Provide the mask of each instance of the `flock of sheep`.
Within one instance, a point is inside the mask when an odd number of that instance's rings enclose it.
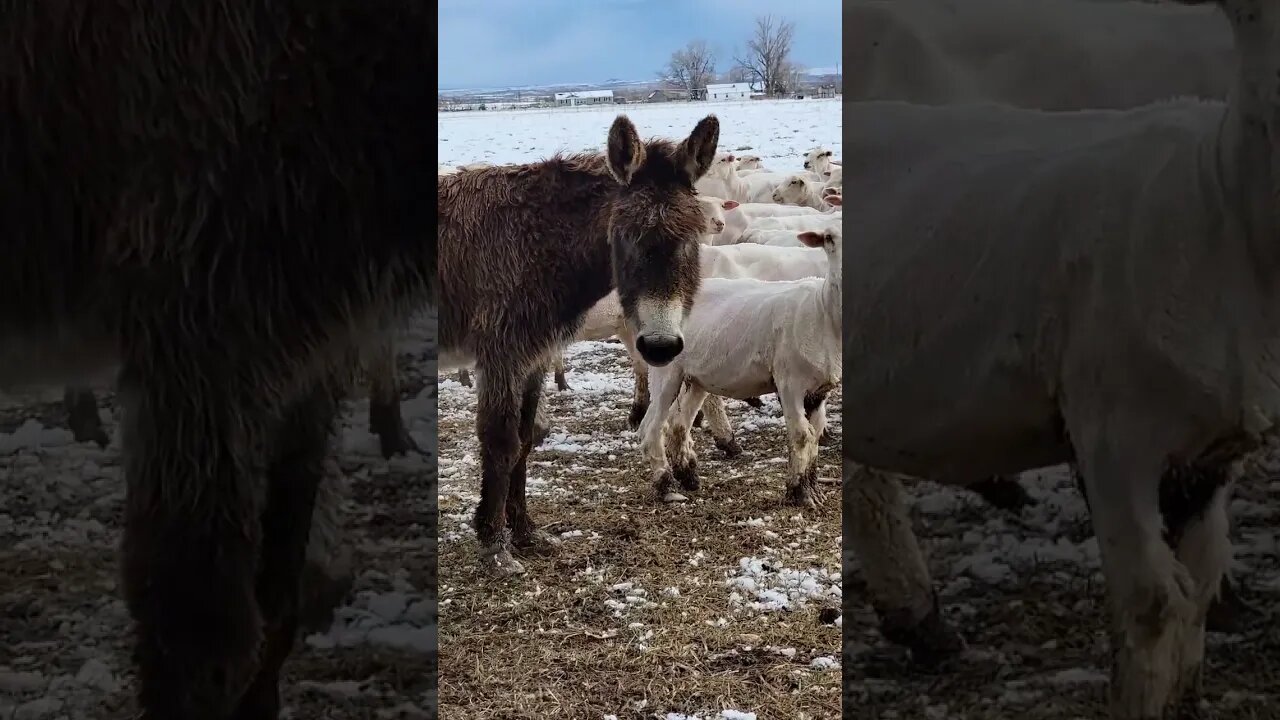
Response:
[[[852,187],[846,198],[859,241],[848,262],[845,355],[852,372],[844,378],[845,534],[870,596],[845,600],[874,605],[884,636],[929,662],[957,655],[964,645],[945,619],[903,502],[900,478],[922,478],[957,486],[1014,486],[1016,473],[1069,463],[1084,492],[1101,552],[1112,623],[1111,715],[1126,720],[1199,716],[1206,617],[1223,588],[1230,555],[1227,508],[1232,482],[1269,453],[1280,411],[1274,343],[1280,335],[1276,195],[1280,4],[1272,0],[1171,3],[993,0],[949,4],[919,0],[861,0],[848,6],[855,34],[844,122],[859,131],[843,147]]]
[[[683,325],[684,349],[670,364],[653,368],[637,350],[635,336],[627,323],[615,289],[588,310],[573,341],[619,338],[627,349],[636,382],[630,423],[639,429],[641,452],[649,464],[656,493],[667,503],[688,500],[679,490],[698,490],[697,460],[689,429],[703,415],[716,446],[731,457],[741,453],[721,397],[758,403],[758,396],[776,391],[787,423],[790,470],[786,497],[793,503],[815,507],[817,443],[826,440],[825,398],[840,381],[842,166],[830,150],[818,146],[804,155],[804,172],[789,173],[769,171],[758,156],[718,153],[707,174],[696,182],[697,200],[705,218],[699,258],[702,281],[697,299]],[[490,167],[485,163],[438,167],[439,177]],[[563,388],[564,359],[561,353],[553,361]],[[538,437],[545,437],[549,423],[540,415]]]

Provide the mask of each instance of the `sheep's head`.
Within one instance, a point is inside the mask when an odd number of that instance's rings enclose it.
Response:
[[[707,222],[693,185],[713,166],[719,134],[718,119],[712,114],[702,119],[684,141],[652,140],[643,143],[628,117],[619,115],[610,130],[605,162],[618,187],[608,217],[615,284],[626,321],[636,332],[636,348],[647,363],[663,367],[683,351],[682,321],[691,309],[700,283],[699,249]]]
[[[798,175],[792,175],[775,189],[772,196],[773,202],[781,204],[804,204],[805,197],[807,192],[807,187],[804,179]]]
[[[821,173],[827,170],[830,166],[833,153],[831,150],[823,148],[816,148],[807,153],[804,165],[804,168],[811,171]]]

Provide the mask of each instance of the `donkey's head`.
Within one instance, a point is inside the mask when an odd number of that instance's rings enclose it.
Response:
[[[694,183],[706,173],[714,160],[720,125],[713,114],[699,122],[688,138],[679,143],[662,140],[641,141],[631,120],[620,114],[610,129],[606,159],[609,170],[620,186],[614,198],[609,227],[615,284],[626,320],[635,331],[637,349],[648,364],[661,367],[672,361],[683,349],[682,322],[691,308],[700,282],[699,245],[707,222],[694,190]]]

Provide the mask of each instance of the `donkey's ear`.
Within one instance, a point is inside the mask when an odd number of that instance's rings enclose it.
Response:
[[[618,182],[624,185],[629,184],[634,174],[645,161],[645,148],[639,137],[634,124],[624,115],[619,115],[612,125],[608,136],[607,153],[607,162],[609,170]]]
[[[680,144],[675,158],[677,167],[688,175],[690,183],[696,182],[708,171],[714,160],[719,138],[719,123],[716,115],[708,115],[698,123],[688,138]]]

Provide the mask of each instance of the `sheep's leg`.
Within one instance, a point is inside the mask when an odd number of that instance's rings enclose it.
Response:
[[[676,402],[676,408],[667,427],[669,445],[675,449],[676,457],[673,467],[673,473],[681,488],[688,491],[696,491],[700,489],[700,483],[697,472],[697,457],[690,429],[691,419],[699,410],[709,394],[704,390],[688,382],[684,383]]]
[[[805,407],[806,413],[817,435],[819,446],[832,446],[838,444],[838,439],[830,432],[826,412],[826,401],[830,390],[824,390],[805,397]]]
[[[648,462],[656,495],[665,502],[676,502],[688,499],[673,489],[675,479],[672,470],[668,465],[665,447],[664,434],[667,416],[680,391],[683,379],[678,370],[666,370],[652,378],[650,388],[651,396],[649,406],[641,421],[639,429],[641,452]]]
[[[322,632],[331,625],[334,611],[343,601],[355,582],[351,549],[342,543],[341,503],[346,493],[346,482],[335,456],[331,453],[325,462],[325,471],[318,489],[300,584],[299,625],[303,632]]]
[[[816,460],[818,455],[817,436],[805,410],[803,393],[780,384],[777,394],[782,406],[787,427],[789,468],[786,497],[787,503],[812,508],[817,507]]]
[[[1217,486],[1225,482],[1218,468],[1203,468],[1191,478],[1182,477],[1171,467],[1161,478],[1161,510],[1169,536],[1181,537],[1190,518],[1207,513],[1210,505],[1217,493]],[[1217,594],[1210,606],[1205,623],[1207,631],[1237,633],[1250,629],[1266,615],[1246,602],[1234,587],[1229,571],[1224,571]],[[1076,467],[1072,465],[1072,475],[1088,507],[1090,507],[1087,489]],[[1188,496],[1205,501],[1187,503]],[[1183,485],[1188,481],[1194,484],[1189,489]]]
[[[256,592],[265,632],[258,674],[241,700],[231,720],[258,720],[277,717],[280,709],[280,672],[295,643],[299,624],[300,578],[305,560],[318,487],[326,473],[326,461],[331,445],[331,433],[338,403],[326,389],[319,389],[286,413],[274,450],[275,456],[268,469],[268,487],[266,507],[261,520],[262,537]]]
[[[369,410],[369,429],[379,437],[381,452],[384,458],[389,459],[394,456],[421,451],[407,429],[402,413],[395,347],[391,334],[387,333],[384,339],[371,353],[368,366],[370,403]]]
[[[511,533],[507,523],[506,512],[511,478],[521,452],[520,425],[525,376],[514,374],[504,367],[486,363],[478,365],[483,377],[477,388],[477,432],[479,437],[482,480],[480,501],[476,510],[475,526],[480,549],[481,564],[491,573],[500,576],[520,575],[525,572],[523,565],[511,555]]]
[[[1161,475],[1168,447],[1177,447],[1181,438],[1157,435],[1157,431],[1173,432],[1167,420],[1133,414],[1083,418],[1068,416],[1068,428],[1077,451],[1080,470],[1091,500],[1093,525],[1098,541],[1111,609],[1114,662],[1111,689],[1111,713],[1118,720],[1159,720],[1181,696],[1189,664],[1199,664],[1194,648],[1203,646],[1202,610],[1197,606],[1195,580],[1161,538],[1162,522],[1158,498]]]
[[[254,473],[256,448],[266,446],[264,414],[250,398],[255,394],[212,383],[194,364],[182,368],[125,365],[120,390],[127,489],[122,550],[122,575],[126,604],[135,623],[138,703],[146,719],[225,720],[257,673],[263,637],[263,621],[256,594],[254,573],[260,559],[260,508],[266,479]],[[182,353],[164,352],[157,357],[182,357]],[[192,397],[193,388],[203,390],[205,397]],[[211,406],[222,407],[224,412],[207,412]]]
[[[648,366],[636,348],[634,334],[626,322],[620,322],[617,335],[622,342],[631,361],[635,381],[634,385],[632,405],[628,420],[629,427],[634,430],[638,429],[643,418],[648,408],[650,399],[649,372]]]
[[[1195,627],[1185,640],[1182,648],[1179,684],[1184,693],[1179,700],[1182,717],[1197,717],[1202,688],[1202,670],[1207,615],[1219,593],[1232,553],[1228,535],[1227,501],[1231,492],[1226,478],[1227,467],[1220,466],[1213,469],[1220,475],[1223,482],[1213,494],[1208,507],[1185,523],[1175,551],[1177,558],[1188,570],[1194,583],[1192,599],[1196,606]]]
[[[889,641],[909,648],[915,662],[927,667],[935,666],[964,650],[964,641],[943,618],[920,547],[911,526],[899,481],[893,476],[846,461],[844,467],[843,534],[849,541],[848,547],[860,562],[870,598],[880,620],[881,633]]]
[[[466,368],[463,368],[458,371],[460,385],[467,387],[472,387],[473,385],[470,371]]]
[[[522,390],[519,426],[520,451],[511,473],[506,506],[507,523],[512,532],[513,545],[525,554],[547,554],[560,544],[559,540],[536,528],[529,516],[526,505],[527,458],[535,444],[536,427],[545,375],[545,370],[540,369],[527,377]]]
[[[566,377],[566,365],[563,350],[556,357],[553,363],[554,377],[554,381],[559,391],[567,391],[572,389],[568,383]]]
[[[715,444],[724,454],[726,458],[734,458],[740,456],[743,451],[735,436],[734,430],[728,417],[724,401],[719,396],[711,395],[703,404],[703,411],[706,417],[709,431]]]
[[[92,389],[69,385],[64,392],[64,405],[68,414],[68,425],[76,442],[92,441],[104,449],[110,444],[110,439],[103,427],[96,398]]]

